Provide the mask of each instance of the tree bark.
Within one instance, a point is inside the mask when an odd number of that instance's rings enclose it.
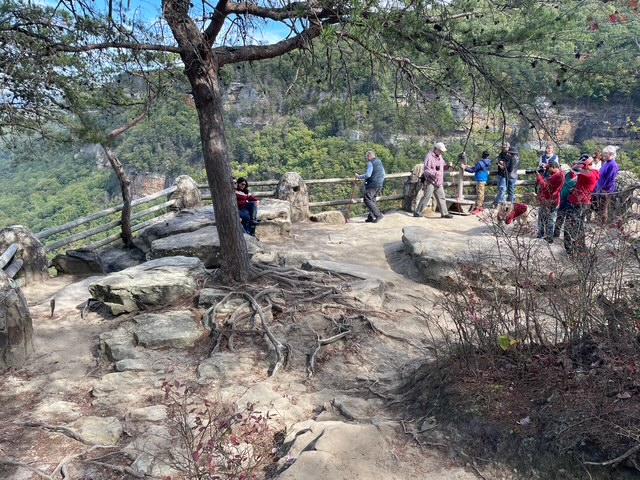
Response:
[[[121,213],[121,237],[125,246],[129,247],[133,247],[133,238],[131,226],[131,189],[130,182],[123,166],[113,151],[103,143],[101,145],[118,179],[122,193],[123,203],[123,207]]]
[[[222,107],[222,92],[218,77],[218,63],[210,45],[188,14],[190,4],[188,0],[167,0],[163,2],[165,17],[181,50],[181,57],[185,67],[184,72],[190,82],[195,105],[198,115],[205,168],[212,199],[221,248],[224,253],[221,268],[222,277],[227,281],[244,282],[248,280],[251,269],[251,262],[239,219],[235,195],[231,181],[232,174],[229,162]]]

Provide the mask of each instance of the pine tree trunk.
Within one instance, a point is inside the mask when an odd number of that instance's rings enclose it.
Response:
[[[203,154],[208,183],[211,193],[221,248],[223,255],[221,270],[223,278],[228,281],[245,282],[249,277],[251,269],[251,262],[241,226],[233,187],[231,182],[232,174],[229,162],[222,107],[222,92],[218,77],[218,66],[212,48],[188,14],[190,3],[186,0],[168,0],[163,3],[165,17],[181,50],[180,54],[185,67],[184,72],[191,85],[195,106],[198,113]]]
[[[101,145],[118,179],[122,194],[123,202],[123,206],[121,214],[121,237],[125,246],[129,247],[133,247],[133,239],[131,225],[131,194],[130,181],[127,176],[124,168],[114,152],[104,144]]]

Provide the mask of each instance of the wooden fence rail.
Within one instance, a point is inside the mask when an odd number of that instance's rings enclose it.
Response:
[[[47,229],[35,234],[38,239],[42,240],[65,233],[70,234],[45,244],[46,251],[51,252],[104,233],[119,227],[121,223],[120,219],[114,219],[76,233],[70,233],[75,229],[95,222],[120,212],[124,208],[122,204],[77,219],[59,226]],[[166,209],[174,204],[176,200],[169,200],[131,214],[132,232],[136,232],[156,221],[157,216],[165,213]],[[476,183],[472,180],[473,174],[457,170],[445,172],[445,188],[456,188],[449,197],[460,197],[464,188],[474,188]],[[132,201],[132,208],[138,207],[154,201],[162,197],[166,197],[176,190],[176,185],[150,195]],[[309,206],[313,208],[363,203],[361,198],[354,199],[338,199],[310,202]],[[304,181],[309,186],[334,185],[354,182],[353,176],[344,178],[310,179]],[[120,232],[116,232],[85,247],[95,249],[103,247],[120,239]],[[251,187],[274,187],[278,185],[279,180],[251,181]],[[388,173],[385,180],[404,179],[409,178],[411,172]],[[271,198],[275,196],[275,189],[271,190],[256,190],[253,194],[259,198]],[[378,199],[382,202],[403,200],[403,194],[383,195]],[[202,199],[207,200],[211,199],[207,184],[197,185],[202,191]],[[516,186],[530,186],[535,184],[535,180],[517,180]],[[488,186],[496,186],[495,172],[491,172]],[[519,170],[518,175],[527,176],[533,174],[534,170]],[[133,222],[154,214],[153,218],[137,223]],[[466,199],[474,199],[475,195],[465,195]]]

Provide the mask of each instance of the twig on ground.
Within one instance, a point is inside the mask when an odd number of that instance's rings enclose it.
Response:
[[[611,460],[603,462],[584,462],[585,465],[600,466],[616,466],[623,461],[640,451],[640,443],[629,449],[621,455]]]
[[[333,343],[350,334],[353,331],[350,329],[342,332],[326,339],[321,339],[316,333],[317,339],[317,343],[313,350],[308,354],[307,371],[307,377],[310,378],[314,374],[315,364],[315,357],[322,347]]]

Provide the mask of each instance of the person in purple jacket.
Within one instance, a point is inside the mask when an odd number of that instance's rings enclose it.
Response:
[[[601,220],[604,224],[608,222],[609,211],[613,196],[616,191],[616,180],[618,172],[618,165],[616,161],[616,157],[617,147],[610,145],[603,149],[603,159],[604,161],[600,170],[600,177],[594,191],[598,202],[598,206],[597,210]]]

